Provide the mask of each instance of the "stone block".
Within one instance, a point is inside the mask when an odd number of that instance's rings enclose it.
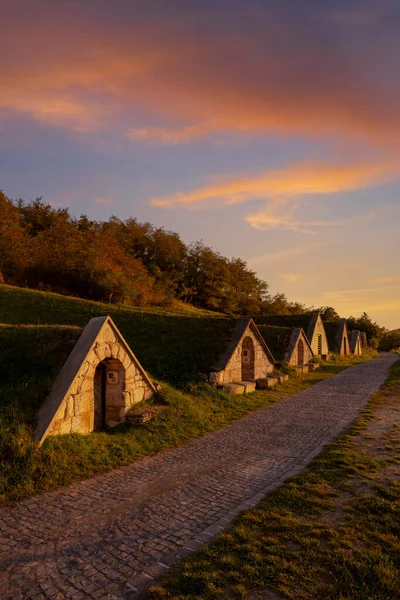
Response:
[[[273,377],[269,376],[268,378],[267,376],[268,387],[272,387],[276,385],[279,381],[278,377]]]
[[[230,383],[230,384],[225,385],[223,389],[224,391],[225,392],[230,394],[239,395],[243,394],[245,392],[245,388],[243,385],[239,384]]]
[[[309,363],[308,365],[308,369],[310,372],[315,370],[319,368],[319,363]]]
[[[127,368],[126,366],[125,373],[127,378],[129,377],[134,378],[136,374],[136,369],[134,364],[132,362]]]
[[[285,374],[281,375],[279,375],[278,378],[280,383],[282,383],[288,380],[289,379],[289,375]]]
[[[268,387],[268,379],[266,378],[260,378],[256,379],[256,388],[261,390],[269,388]]]
[[[74,397],[72,396],[70,396],[66,399],[65,404],[65,417],[63,418],[67,419],[71,418],[74,414]]]
[[[131,359],[129,358],[127,354],[124,354],[126,355],[122,358],[120,355],[120,359],[125,369],[132,363]]]
[[[150,399],[154,396],[154,393],[152,389],[146,386],[145,388],[144,395],[144,400],[146,400],[146,401]]]
[[[299,366],[296,366],[295,369],[296,374],[301,375],[303,374],[303,367]]]
[[[115,359],[119,358],[118,357],[119,349],[119,345],[116,343],[112,343],[111,345],[111,349],[112,357]]]
[[[142,387],[135,387],[132,394],[133,396],[133,401],[134,403],[141,402],[144,398],[144,388]]]
[[[256,389],[256,383],[254,382],[246,381],[242,381],[241,380],[240,385],[243,385],[245,389],[244,393],[251,393],[255,391]]]
[[[57,423],[58,427],[57,426],[58,431],[58,435],[62,435],[71,433],[71,421],[69,420],[65,420],[67,421],[60,421]]]
[[[123,391],[124,402],[124,406],[127,408],[129,408],[133,402],[131,398],[131,394],[129,391],[125,391],[124,393]]]
[[[307,374],[309,371],[309,366],[307,365],[303,365],[302,370],[302,374]]]
[[[151,410],[149,409],[145,409],[141,411],[132,411],[126,414],[126,421],[130,424],[142,424],[146,422],[152,418],[154,414],[155,413]]]

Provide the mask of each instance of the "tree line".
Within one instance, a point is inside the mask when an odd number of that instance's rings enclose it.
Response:
[[[297,314],[319,309],[326,320],[338,320],[339,316],[333,307],[312,308],[298,302],[290,302],[283,293],[270,294],[267,281],[260,279],[241,258],[228,258],[199,241],[186,245],[177,233],[130,218],[122,221],[114,215],[107,221],[91,220],[83,214],[78,218],[71,215],[68,209],[54,207],[39,198],[31,202],[9,199],[0,190],[0,282],[70,295],[100,301],[139,306],[153,305],[166,306],[177,300],[197,307],[232,315],[279,314]],[[379,341],[385,330],[363,313],[359,318],[349,317],[349,327],[366,331],[368,338]]]
[[[302,312],[307,309],[302,303],[289,302],[283,294],[269,295],[267,282],[257,277],[242,259],[225,257],[200,241],[186,245],[177,233],[131,218],[124,221],[113,216],[107,221],[90,220],[86,215],[72,217],[67,208],[56,208],[38,198],[30,203],[20,200],[12,201],[0,191],[0,278],[5,283],[68,294],[95,300],[134,305],[167,305],[176,299],[195,306],[228,314],[256,314],[264,312],[286,314]]]

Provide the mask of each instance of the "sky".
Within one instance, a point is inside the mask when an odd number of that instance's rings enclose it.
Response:
[[[103,220],[114,214],[122,219],[133,217],[178,232],[185,242],[200,240],[225,255],[244,258],[257,275],[268,282],[271,294],[284,292],[289,299],[315,306],[333,305],[343,317],[367,312],[374,320],[390,329],[400,327],[400,35],[400,3],[396,0],[327,0],[71,0],[0,0],[0,187],[9,198],[30,200],[39,197],[55,206],[68,207],[73,215],[85,214]]]

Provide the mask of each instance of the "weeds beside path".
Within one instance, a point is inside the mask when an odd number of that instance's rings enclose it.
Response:
[[[133,600],[172,564],[202,546],[220,532],[230,527],[234,518],[245,508],[257,506],[267,492],[295,473],[300,473],[321,448],[346,429],[386,379],[396,357],[386,355],[359,365],[306,390],[266,407],[179,448],[172,449],[82,482],[0,509],[0,597],[12,600],[30,600],[35,597],[51,600],[58,597],[94,599],[115,597],[123,600]],[[244,574],[250,574],[252,585],[263,585],[264,561],[249,564],[248,553],[263,555],[264,549],[257,546],[257,521],[253,535],[233,559],[243,562]],[[179,594],[215,594],[214,563],[207,564],[200,576],[190,576]],[[308,482],[299,498],[300,509],[312,514],[315,506],[322,508],[325,502],[318,496],[326,492],[326,487]],[[296,499],[289,496],[276,508],[277,516],[282,517],[296,506]],[[223,565],[223,576],[229,574],[230,557]],[[231,597],[231,584],[228,580],[226,593]],[[240,535],[246,539],[246,528]]]
[[[174,567],[162,586],[151,589],[149,599],[186,600],[220,598],[246,598],[253,600],[307,600],[323,598],[327,600],[394,600],[400,598],[400,532],[399,525],[400,503],[400,362],[396,362],[387,383],[372,398],[360,417],[348,433],[326,448],[305,472],[269,494],[256,509],[242,513],[229,533],[222,535],[212,544]]]
[[[0,416],[0,506],[45,492],[56,489],[130,463],[143,457],[156,454],[166,449],[180,446],[198,437],[215,430],[249,413],[293,395],[339,373],[348,367],[371,358],[370,354],[363,357],[347,359],[338,359],[303,377],[295,377],[275,388],[242,396],[228,395],[207,385],[195,385],[185,393],[163,383],[163,399],[168,407],[144,426],[120,426],[112,433],[101,432],[83,436],[77,434],[48,438],[40,449],[32,439],[32,428],[26,425],[19,412],[12,407],[4,408]]]

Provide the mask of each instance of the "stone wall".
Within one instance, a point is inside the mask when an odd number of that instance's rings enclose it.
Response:
[[[137,402],[150,399],[154,393],[153,389],[149,386],[139,367],[135,363],[125,349],[124,344],[110,326],[106,326],[101,331],[74,379],[65,397],[61,402],[48,430],[47,435],[55,435],[71,433],[89,433],[95,429],[95,398],[100,392],[100,385],[97,374],[95,383],[96,369],[100,363],[104,364],[106,382],[106,423],[112,425],[124,420],[126,412]],[[109,373],[116,374],[110,380]]]
[[[340,339],[340,348],[339,355],[342,356],[350,356],[351,354],[350,342],[348,336],[346,331]]]
[[[313,354],[309,347],[304,337],[300,336],[296,344],[292,353],[288,360],[288,363],[293,366],[297,366],[298,364],[298,344],[301,338],[302,342],[303,340],[304,348],[304,360],[303,364],[307,364],[313,358]]]
[[[318,315],[317,321],[315,326],[312,340],[310,342],[311,347],[315,355],[318,356],[318,354],[322,355],[326,355],[329,351],[327,338],[321,317],[322,316]],[[321,335],[322,351],[319,352],[318,343],[318,336]]]
[[[273,364],[269,360],[263,348],[258,339],[251,329],[247,328],[235,350],[232,356],[229,360],[224,370],[214,374],[210,380],[218,385],[234,382],[240,382],[242,379],[242,343],[245,338],[249,336],[252,340],[254,345],[254,380],[261,378],[265,378],[267,374],[272,372],[274,368]]]

